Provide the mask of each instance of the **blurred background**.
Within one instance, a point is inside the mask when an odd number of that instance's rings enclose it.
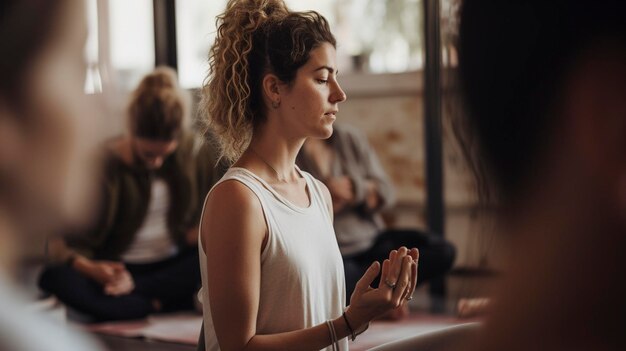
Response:
[[[465,162],[463,151],[455,136],[452,121],[463,114],[456,80],[458,23],[457,18],[461,0],[284,0],[292,10],[316,10],[327,18],[336,37],[340,84],[348,96],[338,115],[338,123],[349,124],[364,132],[390,178],[397,194],[397,203],[382,214],[388,229],[418,229],[444,238],[456,247],[456,259],[451,272],[444,278],[435,279],[419,290],[415,304],[430,310],[453,311],[459,298],[484,296],[501,267],[502,235],[496,237],[490,208],[480,201],[472,171]],[[224,10],[227,0],[86,0],[89,33],[85,49],[87,68],[84,92],[106,111],[99,127],[102,141],[121,134],[126,130],[127,110],[130,94],[144,76],[159,66],[169,66],[177,71],[180,85],[192,95],[192,122],[197,121],[196,108],[200,90],[208,70],[208,51],[215,37],[215,18]],[[28,245],[27,267],[39,267],[46,259],[46,239]],[[27,285],[35,286],[36,273],[26,273]]]
[[[339,81],[349,98],[342,106],[337,121],[355,126],[364,132],[395,186],[398,200],[395,206],[384,213],[385,223],[392,229],[417,228],[442,236],[456,247],[457,255],[452,272],[448,278],[430,283],[430,295],[443,296],[450,302],[462,297],[484,295],[488,279],[498,270],[500,239],[494,235],[489,208],[479,204],[474,178],[466,163],[451,126],[452,119],[461,114],[455,77],[457,62],[457,14],[461,0],[428,1],[418,0],[285,0],[292,10],[316,10],[328,19],[338,42]],[[87,0],[88,38],[85,50],[87,65],[85,93],[107,106],[101,136],[103,140],[123,133],[125,129],[125,112],[130,92],[144,76],[161,64],[177,69],[181,86],[190,92],[195,106],[208,69],[208,50],[215,37],[215,17],[225,9],[226,0]],[[36,262],[44,258],[45,242],[30,245],[29,257]]]
[[[480,321],[481,314],[488,311],[492,294],[489,292],[496,281],[502,280],[506,258],[534,279],[526,280],[521,273],[518,278],[521,285],[506,285],[513,293],[500,293],[508,298],[502,306],[509,306],[512,310],[500,309],[500,320],[516,320],[522,326],[493,323],[514,333],[535,328],[543,335],[547,329],[550,334],[559,336],[552,327],[558,326],[566,337],[577,334],[584,339],[588,331],[604,329],[612,333],[614,320],[621,320],[623,314],[612,307],[614,296],[604,294],[612,289],[596,289],[604,285],[613,284],[613,275],[620,268],[615,264],[620,256],[616,249],[624,245],[613,245],[625,236],[596,235],[596,232],[613,234],[612,222],[605,220],[599,215],[603,210],[594,201],[579,201],[588,198],[597,200],[594,193],[598,193],[598,198],[610,192],[619,193],[604,182],[591,183],[587,193],[580,194],[580,185],[589,179],[603,179],[593,172],[581,176],[580,178],[561,183],[561,176],[548,185],[558,193],[573,195],[562,199],[547,192],[536,198],[527,194],[537,203],[528,202],[529,204],[540,204],[550,198],[546,206],[528,214],[514,206],[510,213],[521,214],[518,223],[502,216],[504,225],[509,220],[509,226],[501,226],[496,234],[496,205],[507,197],[497,198],[498,194],[488,192],[498,186],[487,183],[487,178],[476,177],[476,174],[490,175],[482,163],[489,153],[478,154],[475,138],[459,138],[459,136],[468,136],[466,113],[460,91],[458,76],[459,13],[463,0],[283,0],[292,11],[315,10],[327,18],[337,41],[338,80],[349,99],[341,105],[337,123],[351,126],[363,132],[372,149],[359,150],[368,156],[376,154],[385,173],[390,177],[397,199],[391,207],[386,207],[381,215],[385,225],[382,229],[376,215],[367,212],[375,208],[366,203],[366,207],[358,208],[354,217],[376,223],[376,234],[382,238],[386,232],[407,233],[445,240],[449,262],[454,261],[450,270],[449,265],[430,280],[420,271],[421,282],[427,282],[419,287],[404,314],[386,316],[389,320],[374,320],[368,333],[351,345],[351,350],[362,351],[391,340],[396,340],[468,321]],[[164,159],[179,151],[197,155],[198,165],[215,165],[217,162],[201,162],[214,157],[199,151],[202,148],[211,149],[212,144],[194,143],[200,139],[189,133],[189,139],[166,138],[166,140],[147,138],[145,141],[163,142],[154,153],[153,148],[139,148],[137,141],[146,135],[133,135],[133,99],[138,100],[140,83],[156,71],[160,72],[157,78],[152,77],[147,85],[168,91],[163,100],[174,96],[176,131],[183,122],[200,131],[204,116],[197,115],[201,90],[208,72],[208,52],[216,37],[216,17],[223,12],[228,0],[84,0],[86,5],[84,10],[89,34],[82,52],[82,38],[68,38],[61,40],[52,35],[57,32],[48,29],[40,18],[54,18],[46,5],[55,4],[47,1],[18,1],[24,8],[16,12],[19,16],[2,18],[9,24],[2,35],[18,49],[3,45],[4,56],[13,60],[3,61],[4,82],[7,82],[8,97],[12,99],[15,92],[9,88],[32,85],[35,88],[23,112],[25,117],[42,116],[41,121],[51,120],[50,125],[41,124],[43,131],[51,131],[51,138],[36,138],[42,142],[35,143],[36,134],[22,144],[30,146],[24,155],[37,155],[36,159],[17,157],[20,150],[21,128],[7,129],[3,124],[1,141],[6,141],[0,151],[8,151],[0,154],[0,156],[9,155],[1,166],[0,177],[6,177],[9,207],[26,208],[28,211],[16,211],[6,218],[0,218],[8,223],[8,228],[0,228],[0,266],[6,265],[12,280],[5,282],[0,268],[0,288],[13,285],[12,278],[27,289],[24,290],[32,310],[50,312],[57,319],[97,335],[109,350],[169,350],[169,351],[195,351],[203,316],[199,314],[201,307],[197,300],[197,285],[191,287],[188,297],[191,304],[162,308],[161,298],[147,301],[149,314],[139,320],[134,317],[111,319],[116,321],[109,324],[109,319],[96,319],[76,309],[51,288],[45,288],[38,277],[46,275],[45,265],[83,275],[99,295],[113,295],[112,300],[125,297],[135,289],[131,274],[125,269],[132,265],[147,265],[169,261],[171,251],[161,256],[159,250],[153,250],[157,255],[148,255],[151,262],[132,255],[133,250],[119,248],[131,252],[130,259],[122,258],[123,263],[107,262],[99,257],[91,260],[74,253],[54,262],[55,237],[42,235],[16,235],[15,241],[27,245],[16,245],[16,250],[4,232],[46,232],[45,234],[66,235],[70,239],[74,231],[80,232],[89,223],[75,223],[80,217],[84,222],[96,222],[96,211],[105,206],[77,181],[63,172],[47,172],[46,165],[66,162],[54,153],[53,146],[59,146],[59,156],[64,146],[72,151],[88,151],[88,152],[68,152],[68,159],[77,160],[71,167],[79,166],[92,171],[81,176],[96,180],[102,175],[94,173],[100,170],[96,164],[102,155],[93,155],[89,149],[97,144],[99,151],[111,152],[120,162],[138,163],[136,179],[143,180],[150,187],[141,200],[158,206],[151,206],[143,214],[145,218],[159,218],[157,235],[176,232],[183,239],[180,246],[190,246],[192,249],[184,253],[197,254],[197,219],[191,220],[192,214],[176,229],[166,228],[165,209],[178,209],[183,202],[173,196],[170,204],[169,189],[166,188],[160,171],[171,171],[163,166]],[[557,44],[553,51],[551,36],[545,36],[541,31],[533,32],[533,14],[528,15],[514,6],[525,6],[527,3],[511,6],[517,18],[500,14],[507,12],[497,7],[508,2],[495,2],[478,6],[475,14],[488,14],[486,18],[502,21],[498,26],[491,21],[477,21],[482,32],[490,32],[495,36],[486,41],[482,34],[472,39],[486,45],[479,51],[481,59],[474,61],[482,63],[480,76],[473,77],[473,82],[485,82],[491,88],[505,85],[491,84],[485,77],[484,71],[521,73],[536,66],[544,66],[544,54],[554,55],[554,66],[569,67],[560,63],[567,58],[568,41],[563,46]],[[563,8],[574,9],[569,13],[574,19],[611,14],[606,17],[597,17],[598,21],[591,21],[589,25],[608,37],[613,28],[605,24],[610,22],[617,27],[624,22],[613,14],[623,14],[623,11],[588,12],[587,7],[569,7],[559,2],[549,7],[537,25],[550,23],[556,39],[563,36],[575,41],[585,42],[593,40],[586,37],[595,33],[575,22],[558,22]],[[492,149],[504,150],[502,160],[521,160],[520,166],[524,163],[523,156],[515,158],[500,145],[512,140],[508,133],[502,133],[497,124],[502,121],[505,124],[516,118],[523,126],[527,120],[514,114],[510,121],[495,102],[499,101],[513,107],[511,110],[519,111],[516,104],[508,104],[508,100],[493,98],[490,94],[481,102],[491,106],[483,127],[491,128],[500,139],[494,141]],[[30,33],[19,26],[22,23],[36,28],[35,39],[41,36],[42,43],[33,43],[34,48],[50,43],[51,51],[28,53],[46,64],[27,67],[24,72],[35,72],[34,77],[42,79],[34,80],[10,78],[12,71],[16,71],[14,62],[31,63],[19,57],[22,42],[28,44]],[[91,200],[89,205],[85,201],[85,213],[77,215],[62,229],[61,213],[72,205],[52,200],[56,198],[69,202],[69,199],[83,197]],[[580,240],[573,250],[562,250],[561,241],[572,244],[569,237],[553,235],[553,227],[542,225],[556,222],[550,212],[552,206],[560,209],[554,212],[563,216],[563,228],[555,228],[564,232],[556,234],[570,234],[570,224],[578,229],[571,237]],[[587,257],[588,253],[576,249],[593,247],[592,253],[598,256],[593,265],[583,265],[585,275],[573,270],[580,256]],[[116,221],[126,224],[141,217],[127,209],[133,206],[113,210]],[[67,126],[78,121],[65,121],[65,117],[83,117],[78,124],[89,124],[89,127],[71,143],[72,128]],[[344,252],[344,267],[350,267],[346,258],[360,264],[357,259],[373,261],[363,252]],[[535,171],[538,168],[533,164],[528,168],[536,179],[528,177],[526,186],[543,181],[545,174]],[[78,35],[82,32],[69,25],[79,25],[78,21],[56,21],[58,27]],[[526,74],[539,86],[544,84],[544,80],[557,82],[556,77]],[[13,321],[18,320],[22,313],[14,313],[5,308],[0,311],[9,311],[6,326],[21,326]],[[556,171],[575,169],[594,169],[594,167],[581,167],[574,157],[572,169],[556,162]],[[382,187],[370,187],[377,204],[387,202],[382,198]],[[77,292],[77,285],[60,280],[58,285],[71,293]],[[208,185],[198,199],[186,199],[191,205],[201,209],[201,200],[208,191]],[[517,139],[534,141],[533,134],[526,138],[523,128],[516,126],[509,129],[520,132]],[[178,162],[177,167],[197,164],[189,161],[193,158],[170,157]],[[525,107],[533,99],[519,94],[513,101]],[[420,268],[429,267],[427,251],[421,248]],[[500,181],[515,178],[517,171],[508,172],[505,164]],[[533,155],[526,144],[517,147],[517,155]],[[148,219],[140,223],[140,232],[151,232],[151,223]],[[199,167],[184,174],[201,179],[204,175]],[[362,234],[367,231],[349,221],[345,227]],[[102,225],[101,228],[118,236],[126,235],[116,228]],[[181,284],[160,285],[179,293]],[[186,261],[194,263],[179,271],[193,275],[189,267],[199,268],[192,260]],[[531,50],[535,62],[527,68],[529,60],[524,53]],[[357,188],[355,178],[345,184],[352,192]],[[513,235],[515,231],[535,231],[527,237]],[[0,298],[7,305],[19,310],[18,303],[14,307],[11,298]],[[105,312],[127,312],[124,308],[102,308]],[[528,8],[529,11],[545,6],[547,2],[538,2]],[[79,58],[84,52],[85,68],[81,62],[70,61],[69,57]],[[102,271],[115,279],[101,279],[95,273]],[[535,307],[543,305],[556,309],[526,308],[530,300]],[[360,162],[379,165],[373,161],[376,157],[365,157]],[[535,46],[534,39],[541,38],[545,43],[531,49],[528,46]],[[541,342],[540,338],[527,337],[534,334],[521,334],[527,340]],[[12,335],[11,328],[0,328],[0,334]],[[525,191],[516,189],[512,194],[522,199]],[[505,22],[515,34],[502,32]],[[158,166],[150,167],[148,159],[157,159]],[[525,224],[524,217],[529,216],[528,226],[518,229],[520,223]],[[82,13],[83,7],[70,7],[76,14]],[[597,315],[605,317],[605,325],[594,319]],[[92,104],[86,104],[90,110],[80,109],[85,99]],[[168,238],[165,248],[177,248]],[[106,272],[113,265],[122,273]],[[327,182],[337,175],[319,176]],[[119,294],[106,291],[113,284]],[[150,93],[162,93],[162,90],[142,89]],[[580,138],[562,138],[575,144]],[[123,142],[106,145],[105,142],[120,139]],[[131,202],[125,197],[119,197],[125,206]],[[11,226],[11,222],[21,223],[17,231]],[[580,334],[571,325],[584,326]],[[595,325],[590,329],[584,324],[592,320]],[[479,92],[481,87],[472,85],[471,91]],[[195,185],[213,183],[192,180]],[[319,148],[309,152],[322,156]],[[589,212],[587,218],[574,211]],[[597,228],[596,223],[607,223],[606,227]],[[126,287],[117,282],[126,277]],[[547,300],[540,301],[532,299],[540,295]],[[25,205],[16,200],[23,194]],[[614,249],[609,256],[603,247]],[[506,333],[496,333],[498,338],[505,338]],[[535,132],[543,135],[539,123]],[[178,141],[190,141],[179,148]],[[98,130],[97,137],[90,137],[92,131]],[[527,35],[533,39],[525,43],[522,42]],[[156,197],[153,187],[162,190]],[[121,190],[122,194],[133,194],[133,191]],[[14,267],[12,257],[20,257]],[[471,165],[466,161],[470,155],[474,162]],[[508,92],[500,89],[491,89],[491,92]],[[50,218],[59,215],[58,224]],[[24,331],[30,328],[30,323],[24,323]],[[33,175],[35,182],[22,174]],[[617,133],[615,145],[622,140]],[[85,73],[84,85],[79,72]],[[187,102],[191,102],[191,111],[187,111]],[[135,300],[126,306],[138,306]],[[90,304],[97,307],[106,306],[98,303]],[[489,47],[489,54],[485,55],[484,48]],[[142,240],[135,240],[132,243],[146,243]],[[608,161],[604,171],[611,169]],[[33,201],[44,197],[48,201]],[[561,206],[561,203],[581,206]],[[0,345],[6,340],[0,335]],[[492,60],[486,65],[484,57]],[[594,90],[580,90],[580,94]],[[340,154],[331,153],[330,159]],[[200,190],[189,192],[200,195]],[[561,30],[561,26],[567,24],[566,30]],[[494,46],[494,37],[500,42]],[[390,188],[385,180],[384,189]],[[605,51],[593,49],[603,55]],[[170,274],[177,278],[183,274]],[[517,314],[524,318],[511,318]],[[0,10],[6,9],[3,1]],[[516,251],[520,256],[509,255]],[[553,89],[552,85],[547,85],[547,90]],[[527,263],[527,253],[532,252]],[[34,327],[33,331],[46,328]],[[354,241],[362,243],[361,237]],[[42,68],[42,73],[33,69]],[[179,84],[170,84],[177,79]],[[535,150],[535,155],[544,149]],[[611,1],[609,5],[619,7]],[[616,99],[610,94],[606,98]],[[603,130],[599,126],[595,133]],[[557,274],[560,270],[568,274]],[[597,68],[603,65],[589,65]],[[138,231],[132,233],[135,239]],[[59,211],[54,211],[58,203]],[[76,294],[80,298],[86,294]],[[14,105],[21,105],[21,100]]]

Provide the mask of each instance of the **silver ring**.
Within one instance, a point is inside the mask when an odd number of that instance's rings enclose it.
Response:
[[[393,284],[391,283],[387,280],[385,280],[384,284],[393,290],[394,288],[395,290],[396,285],[394,282]]]

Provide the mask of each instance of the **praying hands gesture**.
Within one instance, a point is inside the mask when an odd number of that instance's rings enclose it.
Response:
[[[417,280],[417,269],[419,253],[416,248],[409,250],[405,247],[391,251],[389,258],[382,263],[382,273],[379,261],[373,263],[358,282],[352,295],[350,303],[345,313],[348,320],[356,330],[363,330],[371,320],[403,305],[412,299],[412,295],[415,289]],[[372,283],[380,272],[380,283],[377,288],[370,287]]]

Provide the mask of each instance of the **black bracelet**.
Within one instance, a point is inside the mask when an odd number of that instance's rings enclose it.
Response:
[[[351,336],[351,340],[354,341],[356,338],[356,336],[353,329],[350,324],[347,318],[345,311],[344,311],[342,315],[344,319]]]

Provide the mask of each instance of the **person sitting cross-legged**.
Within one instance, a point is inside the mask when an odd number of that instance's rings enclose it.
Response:
[[[390,250],[402,246],[418,248],[420,253],[420,263],[418,267],[419,284],[444,275],[452,267],[456,254],[455,246],[438,236],[414,229],[399,230],[386,228],[381,215],[381,211],[390,208],[395,201],[393,186],[365,135],[353,126],[337,123],[332,136],[327,139],[308,139],[298,156],[297,162],[300,167],[323,181],[332,195],[333,203],[335,231],[343,259],[346,279],[347,297],[350,297],[357,282],[372,261],[384,260]]]
[[[69,237],[63,243],[55,242],[50,250],[60,264],[50,265],[40,277],[40,288],[55,295],[68,306],[93,318],[97,321],[135,319],[163,310],[175,310],[193,307],[193,297],[200,283],[200,278],[197,248],[198,224],[203,201],[209,189],[220,176],[213,149],[183,127],[183,119],[186,109],[185,99],[177,85],[175,73],[171,69],[158,68],[143,79],[134,93],[129,108],[129,135],[112,140],[106,144],[103,176],[104,198],[101,204],[101,213],[92,230]]]

